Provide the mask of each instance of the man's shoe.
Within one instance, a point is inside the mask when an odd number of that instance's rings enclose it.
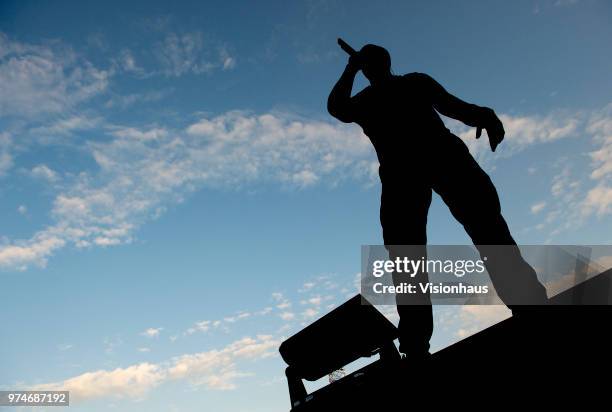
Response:
[[[428,352],[414,352],[407,354],[402,354],[401,363],[403,367],[412,369],[413,368],[420,368],[428,365],[431,360],[431,354]]]

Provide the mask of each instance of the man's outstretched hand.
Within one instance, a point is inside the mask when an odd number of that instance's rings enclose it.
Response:
[[[489,108],[484,108],[485,112],[481,125],[477,127],[476,136],[477,140],[481,136],[483,127],[487,132],[491,149],[494,153],[499,144],[503,141],[505,133],[502,122],[497,116],[493,110]]]

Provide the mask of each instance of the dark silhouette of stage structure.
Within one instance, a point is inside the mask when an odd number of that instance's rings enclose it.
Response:
[[[422,395],[437,391],[441,395],[463,390],[507,398],[509,393],[526,396],[551,387],[564,388],[573,391],[594,385],[593,370],[599,370],[606,374],[612,364],[609,352],[612,347],[612,290],[612,268],[551,298],[547,306],[531,306],[511,317],[433,354],[426,363],[412,364],[402,359],[394,343],[399,334],[395,326],[359,294],[282,343],[279,350],[282,357],[288,365],[286,372],[292,411],[371,410],[407,410],[410,402],[400,394],[415,393]],[[378,360],[311,393],[307,393],[302,380],[315,381],[360,358],[378,355]],[[518,387],[513,389],[508,389],[508,381],[515,380]],[[440,386],[450,381],[450,389]]]

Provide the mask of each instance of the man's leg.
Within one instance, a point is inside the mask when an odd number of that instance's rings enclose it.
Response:
[[[453,136],[449,149],[440,167],[436,169],[433,187],[446,203],[454,217],[462,224],[483,257],[487,257],[485,264],[497,293],[504,303],[513,309],[522,304],[544,304],[546,300],[546,290],[538,280],[534,269],[523,259],[517,246],[502,215],[498,194],[488,175],[484,172],[473,158],[461,140],[457,136]],[[493,245],[508,245],[503,248]]]
[[[431,202],[431,189],[422,184],[391,184],[383,182],[380,216],[385,244],[389,252],[390,259],[400,258],[419,259],[426,256],[426,228],[428,208]],[[397,310],[400,318],[399,327],[400,352],[406,354],[409,359],[421,359],[428,355],[429,343],[433,330],[433,320],[431,304],[429,294],[410,295],[406,294],[396,294]],[[418,274],[413,278],[404,274],[393,273],[393,280],[395,285],[405,282],[412,283],[427,282],[427,273],[423,272]],[[393,247],[397,245],[417,245],[409,248]],[[408,193],[400,193],[406,189]]]

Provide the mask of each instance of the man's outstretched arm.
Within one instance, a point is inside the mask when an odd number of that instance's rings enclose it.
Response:
[[[359,69],[356,63],[351,58],[340,78],[335,85],[329,95],[327,105],[328,112],[334,117],[343,122],[349,123],[354,121],[354,109],[351,98],[352,89],[355,77]]]
[[[433,105],[436,110],[444,115],[458,120],[469,126],[476,127],[477,131],[476,138],[479,138],[482,129],[486,129],[492,151],[494,151],[504,138],[505,132],[502,123],[493,110],[487,107],[483,107],[468,103],[447,92],[439,83],[429,76],[425,75],[427,78],[433,98]]]

